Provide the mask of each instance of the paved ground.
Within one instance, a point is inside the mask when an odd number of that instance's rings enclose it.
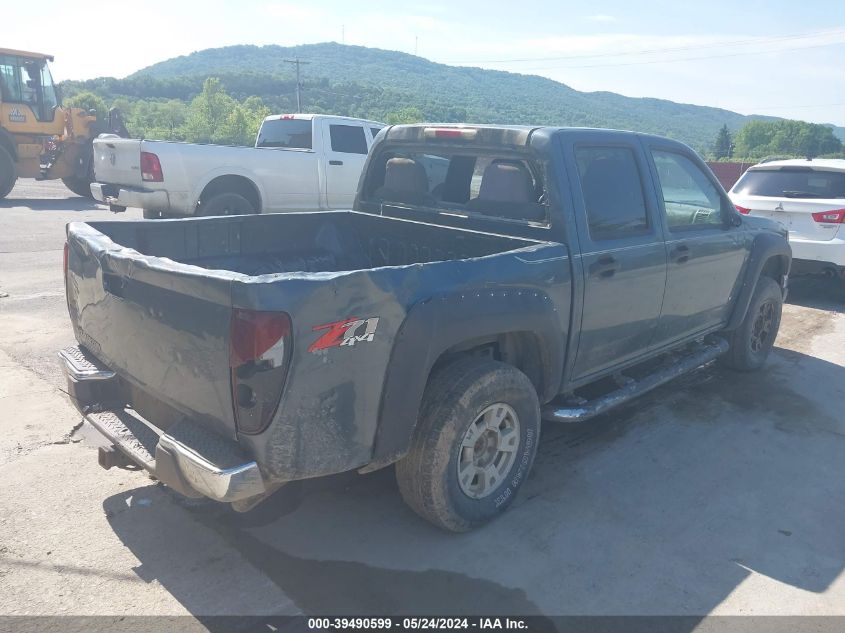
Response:
[[[570,430],[546,425],[534,474],[512,510],[496,523],[469,535],[448,535],[428,526],[403,506],[389,469],[366,476],[346,475],[287,486],[254,517],[239,519],[181,501],[140,472],[100,469],[85,427],[65,398],[54,351],[72,340],[63,295],[61,264],[66,221],[140,218],[137,209],[118,216],[68,193],[60,184],[22,181],[0,207],[0,297],[0,353],[0,614],[288,614],[437,612],[551,614],[845,614],[845,299],[819,283],[795,283],[773,359],[761,374],[741,375],[706,369],[656,391],[625,409]]]

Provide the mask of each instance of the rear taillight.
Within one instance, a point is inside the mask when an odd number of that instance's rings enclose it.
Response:
[[[739,205],[735,205],[736,210],[741,214],[746,215],[750,214],[751,210],[750,208],[743,207]]]
[[[845,209],[826,211],[813,213],[812,216],[816,222],[830,224],[840,224],[845,223]]]
[[[141,152],[140,157],[140,163],[142,179],[143,181],[154,182],[163,182],[163,174],[159,158],[156,154],[148,152]]]
[[[230,361],[234,416],[239,432],[250,434],[260,433],[268,426],[279,405],[287,374],[291,353],[291,321],[289,315],[283,312],[265,312],[235,309],[232,315],[230,327]]]

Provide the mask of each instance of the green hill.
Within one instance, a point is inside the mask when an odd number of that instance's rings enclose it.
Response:
[[[102,96],[188,100],[200,92],[205,76],[219,77],[226,90],[239,100],[256,94],[274,111],[295,110],[294,68],[283,60],[297,57],[310,63],[302,66],[303,86],[303,110],[323,112],[385,120],[389,113],[415,108],[424,120],[604,127],[627,129],[666,135],[683,141],[698,149],[708,149],[723,123],[735,131],[751,119],[769,119],[773,117],[749,117],[726,110],[647,98],[631,98],[609,92],[583,93],[548,78],[475,68],[448,66],[404,53],[332,43],[293,47],[240,45],[205,50],[154,64],[123,79],[103,79],[69,83],[72,90],[93,90]]]

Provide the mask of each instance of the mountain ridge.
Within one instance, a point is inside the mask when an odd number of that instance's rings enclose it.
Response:
[[[443,64],[401,52],[328,42],[290,47],[275,45],[237,45],[207,49],[155,63],[130,75],[126,80],[177,80],[181,78],[256,73],[290,80],[294,75],[293,65],[283,60],[299,57],[309,63],[301,67],[306,83],[303,93],[308,99],[309,81],[320,99],[320,89],[314,82],[327,82],[322,98],[346,87],[352,93],[343,95],[343,107],[350,111],[336,113],[360,116],[363,112],[355,110],[356,90],[367,95],[365,107],[376,113],[379,94],[384,94],[386,102],[417,109],[426,119],[439,117],[443,121],[463,121],[477,123],[513,123],[589,127],[612,127],[665,135],[681,140],[700,150],[708,150],[722,124],[735,131],[750,120],[776,120],[781,117],[740,114],[726,109],[648,97],[630,97],[609,91],[581,92],[567,85],[542,76]],[[845,139],[845,129],[831,126],[839,137]]]

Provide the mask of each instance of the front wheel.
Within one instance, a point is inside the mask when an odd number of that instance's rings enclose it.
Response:
[[[409,453],[396,464],[396,475],[401,494],[410,507],[425,519],[446,530],[461,532],[483,525],[505,511],[527,478],[536,454],[541,422],[538,398],[534,387],[526,375],[514,367],[500,362],[467,357],[447,365],[436,372],[427,385],[416,430]]]
[[[0,199],[5,198],[11,191],[15,184],[17,177],[14,160],[7,150],[0,145]]]
[[[783,296],[780,286],[774,279],[764,276],[759,279],[744,319],[738,328],[729,334],[728,339],[730,346],[728,353],[722,357],[722,363],[729,368],[741,371],[752,371],[760,369],[765,362],[774,344],[778,332],[782,314]]]

